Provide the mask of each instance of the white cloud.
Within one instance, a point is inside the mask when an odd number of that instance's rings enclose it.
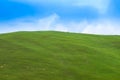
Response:
[[[66,26],[63,24],[57,21],[59,21],[59,16],[56,14],[54,14],[47,17],[38,19],[32,19],[28,20],[30,19],[25,19],[15,20],[8,22],[4,23],[0,23],[0,33],[17,32],[15,31],[35,31],[48,30],[63,31],[67,32],[68,30],[67,26]]]
[[[68,32],[81,32],[86,25],[87,23],[87,21],[77,22],[63,22],[65,23],[61,22],[62,21],[58,18],[60,17],[56,14],[55,14],[48,16],[44,18],[36,19],[23,19],[15,20],[5,23],[1,23],[0,26],[0,33],[12,32],[17,31],[34,31],[49,30],[61,31]]]
[[[66,27],[62,24],[56,24],[54,29],[52,30],[59,31],[68,32],[68,28]]]
[[[19,20],[11,21],[7,23],[0,24],[0,33],[12,32],[17,31],[31,31],[44,30],[48,30],[53,29],[51,27],[56,23],[58,16],[55,14],[52,15],[41,19],[35,19],[28,21],[28,19]]]
[[[120,26],[119,22],[110,21],[106,20],[104,21],[103,19],[103,22],[100,21],[92,23],[93,24],[88,24],[88,26],[86,26],[86,28],[81,32],[84,33],[94,34],[98,34],[111,35],[120,35],[120,28],[119,24]]]
[[[86,21],[80,22],[68,22],[64,23],[60,21],[59,16],[56,14],[54,14],[47,17],[38,19],[25,19],[15,20],[8,22],[4,23],[0,23],[0,33],[12,32],[19,31],[34,31],[49,30],[62,31],[66,32],[70,31],[68,32],[81,32],[86,25],[87,22]]]
[[[86,20],[78,22],[63,22],[65,23],[61,22],[61,21],[58,15],[56,14],[54,14],[47,17],[38,19],[26,19],[16,20],[4,23],[0,23],[0,33],[12,32],[19,31],[35,31],[50,30],[60,31],[69,32],[82,33],[97,34],[108,34],[112,35],[110,34],[114,35],[119,34],[120,36],[120,23],[116,21],[102,20],[91,22],[86,21]]]
[[[62,5],[67,6],[76,6],[80,7],[89,6],[95,8],[101,13],[105,13],[107,10],[109,6],[110,0],[13,0],[11,1],[15,1],[27,3],[37,6],[41,4],[44,5],[49,5],[47,4],[55,5],[64,6]]]
[[[99,12],[101,13],[105,13],[108,9],[110,2],[110,0],[80,0],[76,2],[75,5],[80,6],[90,6],[95,8],[98,9]]]

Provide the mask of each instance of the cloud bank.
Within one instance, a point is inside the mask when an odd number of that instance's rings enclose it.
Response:
[[[116,21],[103,20],[101,21],[95,22],[88,25],[86,27],[82,32],[83,33],[95,34],[99,34],[110,35],[120,35],[120,25],[119,27],[120,23]]]
[[[113,35],[117,35],[119,34],[120,36],[120,30],[119,25],[120,25],[119,23],[115,21],[101,20],[90,22],[86,20],[85,20],[78,22],[70,21],[72,22],[68,21],[70,22],[64,22],[64,23],[60,20],[60,16],[56,15],[58,14],[54,14],[52,15],[51,15],[47,17],[35,19],[28,19],[14,20],[9,22],[1,23],[0,24],[0,33],[5,33],[19,31],[49,31],[47,30],[56,31],[72,32],[78,33],[82,33],[95,34]]]

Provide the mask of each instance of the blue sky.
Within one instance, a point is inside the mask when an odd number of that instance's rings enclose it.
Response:
[[[1,0],[0,3],[0,33],[12,32],[17,31],[32,31],[51,30],[59,31],[72,32],[82,33],[99,34],[120,34],[120,25],[119,21],[120,17],[120,0]]]

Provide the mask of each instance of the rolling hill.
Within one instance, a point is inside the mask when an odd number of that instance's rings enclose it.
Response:
[[[66,32],[46,31],[40,31],[36,32],[17,32],[4,34],[0,34],[0,80],[120,80],[120,36],[93,35],[87,34],[70,33]]]

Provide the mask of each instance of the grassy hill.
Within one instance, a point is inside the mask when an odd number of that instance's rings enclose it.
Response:
[[[42,31],[44,32],[18,32],[5,34],[1,34],[0,37],[0,80],[120,80],[120,36],[116,36],[94,35],[82,34],[72,33],[45,31],[47,32]]]

